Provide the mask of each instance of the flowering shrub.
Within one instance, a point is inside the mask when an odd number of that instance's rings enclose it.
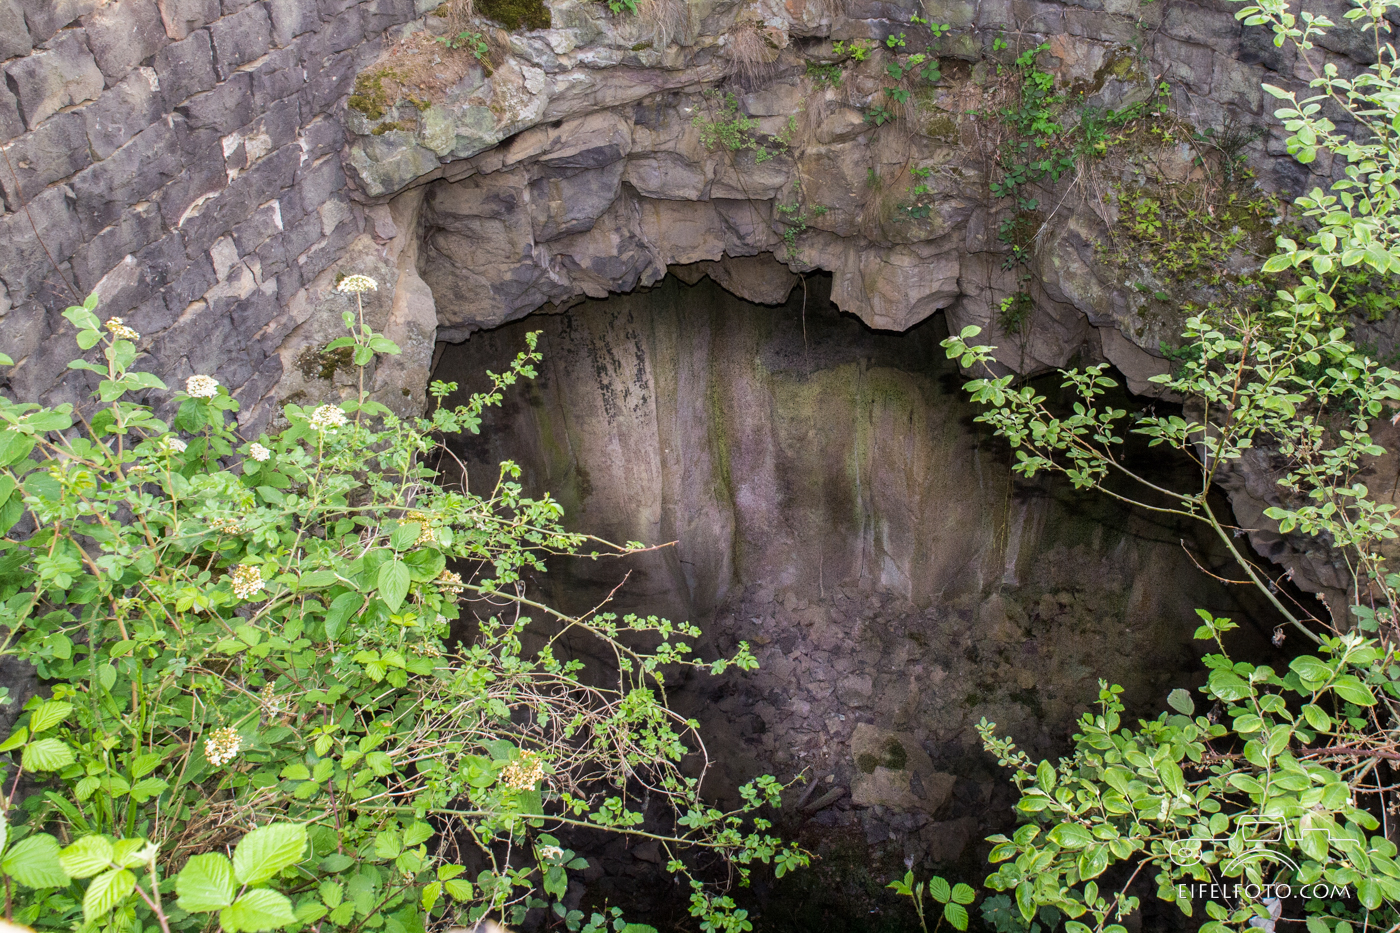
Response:
[[[693,726],[666,709],[662,668],[753,666],[748,650],[706,665],[688,653],[696,629],[653,617],[569,616],[528,598],[520,578],[554,554],[618,555],[632,550],[563,531],[557,502],[523,497],[509,462],[490,480],[446,486],[428,465],[440,435],[477,430],[480,412],[520,377],[533,377],[534,340],[487,392],[421,419],[402,420],[365,396],[312,410],[286,405],[287,429],[249,443],[229,423],[239,404],[210,376],[191,376],[169,426],[135,396],[166,390],[158,377],[135,369],[138,334],[117,318],[100,323],[91,300],[67,310],[81,348],[101,352],[70,365],[100,375],[95,411],[0,401],[0,650],[31,662],[44,684],[0,749],[0,788],[8,821],[0,824],[0,865],[6,917],[44,930],[177,931],[267,929],[379,929],[401,933],[493,915],[517,922],[528,907],[550,907],[569,929],[600,929],[607,920],[563,907],[569,875],[587,866],[553,833],[572,825],[640,834],[648,800],[646,832],[671,851],[670,870],[689,876],[685,853],[707,849],[744,878],[753,862],[775,863],[779,874],[806,862],[806,854],[771,837],[753,811],[776,801],[780,786],[767,776],[746,787],[741,809],[723,813],[704,804],[679,766]],[[751,925],[728,897],[691,877],[692,910],[707,930],[744,930]],[[608,678],[583,680],[565,639],[597,638],[617,661]],[[345,321],[358,366],[398,348],[348,312]],[[464,645],[445,641],[462,598],[491,610]],[[375,283],[353,275],[341,287],[356,296]],[[524,650],[527,627],[543,648]]]

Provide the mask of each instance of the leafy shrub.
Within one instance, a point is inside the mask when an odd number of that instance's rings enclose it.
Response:
[[[570,929],[603,927],[562,906],[569,875],[586,865],[553,834],[570,825],[640,833],[647,799],[672,814],[647,830],[671,851],[671,871],[688,875],[682,853],[707,849],[745,877],[753,861],[774,862],[780,875],[807,859],[747,819],[782,789],[768,776],[743,789],[744,806],[728,814],[707,806],[679,767],[692,727],[664,706],[663,669],[753,667],[749,650],[706,664],[689,655],[695,628],[652,617],[563,614],[529,598],[521,574],[542,571],[549,555],[633,551],[563,530],[556,501],[523,497],[510,462],[491,481],[449,482],[429,466],[441,436],[479,429],[480,413],[540,359],[533,343],[464,406],[440,407],[451,385],[433,385],[440,404],[428,418],[402,420],[364,394],[338,405],[283,408],[287,428],[253,442],[239,438],[228,418],[240,406],[211,376],[190,377],[169,425],[137,397],[166,390],[160,378],[137,369],[139,336],[117,317],[99,323],[93,299],[65,311],[82,349],[100,352],[70,365],[99,375],[95,411],[0,401],[0,648],[32,664],[45,685],[0,748],[9,825],[0,835],[6,916],[41,930],[190,931],[207,929],[215,912],[224,930],[367,928],[403,933],[495,915],[517,921],[529,907],[552,907]],[[750,928],[732,900],[692,878],[692,910],[711,931]],[[399,348],[364,325],[362,311],[343,314],[349,334],[326,349],[348,349],[359,367]],[[599,642],[617,663],[612,672],[585,671],[565,645],[585,637]],[[462,600],[473,600],[479,616],[464,643],[448,643]],[[339,286],[357,300],[373,280],[350,275]]]

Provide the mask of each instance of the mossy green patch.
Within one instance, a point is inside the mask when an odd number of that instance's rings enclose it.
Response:
[[[540,0],[477,0],[476,9],[480,15],[513,31],[524,29],[548,29],[552,23],[550,9]]]

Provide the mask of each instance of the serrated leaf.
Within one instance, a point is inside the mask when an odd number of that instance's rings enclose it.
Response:
[[[976,897],[976,891],[970,886],[963,883],[957,883],[952,890],[952,901],[956,904],[967,905],[973,903]]]
[[[72,710],[72,704],[64,702],[50,700],[44,702],[32,712],[30,719],[29,726],[31,733],[36,735],[62,723]]]
[[[460,901],[467,901],[471,899],[473,895],[473,888],[470,882],[465,879],[458,878],[443,882],[444,889],[454,899]]]
[[[20,840],[6,852],[0,868],[17,882],[31,888],[61,887],[69,883],[70,879],[60,863],[60,846],[54,837],[45,833],[39,833]]]
[[[365,602],[364,596],[357,592],[347,592],[338,596],[332,601],[325,618],[325,628],[327,639],[333,641],[339,636],[351,614],[363,606]]]
[[[176,881],[176,890],[179,896],[177,904],[181,909],[190,912],[207,912],[222,909],[232,904],[235,893],[235,884],[232,865],[226,857],[218,853],[207,853],[192,857],[178,875]]]
[[[128,898],[134,889],[136,881],[135,875],[127,869],[112,869],[97,876],[90,882],[83,898],[83,912],[85,922],[91,923],[109,913]]]
[[[296,917],[289,899],[281,893],[267,889],[254,889],[245,892],[234,904],[220,912],[220,924],[226,933],[255,933],[259,931],[275,929],[296,922]]]
[[[24,768],[30,771],[55,771],[63,769],[75,761],[73,750],[64,742],[54,737],[31,742],[25,746],[21,756],[21,761]]]
[[[283,869],[299,861],[306,847],[306,827],[297,824],[281,823],[258,828],[247,833],[236,847],[233,856],[233,868],[236,880],[242,885],[256,884],[274,877]]]
[[[0,743],[0,752],[10,751],[21,746],[28,741],[29,735],[28,727],[21,727],[13,733],[2,743]]]
[[[943,878],[939,876],[932,876],[929,880],[927,884],[928,893],[932,898],[940,903],[947,903],[951,898],[951,890],[947,881]]]
[[[962,905],[955,903],[949,903],[944,906],[943,911],[943,916],[956,930],[965,931],[968,925],[968,915],[966,909]]]
[[[113,847],[110,841],[101,835],[83,836],[60,852],[60,863],[63,870],[72,878],[85,878],[94,875],[108,867],[112,861]]]

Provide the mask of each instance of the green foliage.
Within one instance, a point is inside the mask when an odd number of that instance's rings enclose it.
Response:
[[[933,876],[926,882],[915,881],[913,872],[909,870],[903,878],[889,883],[887,887],[899,894],[911,898],[923,933],[929,933],[926,921],[924,898],[925,894],[941,907],[935,931],[940,928],[945,920],[956,930],[965,931],[968,926],[969,917],[966,905],[972,904],[977,896],[973,888],[961,882],[951,887],[943,877]]]
[[[535,368],[534,334],[509,369],[460,407],[441,406],[450,384],[432,385],[439,406],[426,418],[400,419],[361,391],[339,405],[284,407],[285,429],[249,442],[228,420],[240,406],[211,376],[193,376],[172,398],[173,422],[163,421],[145,401],[166,396],[162,380],[140,369],[139,336],[117,317],[101,323],[90,300],[65,312],[86,355],[69,364],[99,377],[95,409],[0,401],[0,651],[32,664],[45,684],[0,747],[9,826],[0,821],[0,863],[11,917],[38,930],[238,931],[381,928],[394,933],[470,923],[488,914],[517,922],[530,907],[551,907],[568,929],[584,929],[586,917],[561,905],[570,875],[588,867],[552,833],[573,825],[626,834],[642,832],[644,799],[670,808],[670,821],[645,831],[668,848],[671,870],[689,879],[685,853],[704,852],[728,864],[741,882],[758,861],[782,874],[806,863],[805,853],[778,840],[755,811],[777,803],[781,785],[765,776],[742,789],[743,804],[731,813],[708,806],[679,768],[693,726],[665,708],[661,670],[751,668],[747,646],[711,663],[690,656],[696,629],[653,617],[563,614],[530,598],[522,584],[553,554],[625,554],[633,550],[564,531],[556,501],[524,497],[510,462],[491,481],[447,482],[429,466],[442,436],[479,430],[482,410]],[[331,343],[361,368],[399,348],[365,325],[358,296],[376,283],[351,275],[338,285],[356,304],[342,316],[349,335]],[[691,878],[692,911],[709,930],[744,930],[749,922],[724,895]],[[458,648],[445,641],[463,598],[490,612]],[[594,639],[616,666],[585,675],[571,642]]]
[[[708,151],[720,148],[732,153],[752,149],[757,163],[769,161],[777,154],[786,152],[797,127],[795,115],[789,116],[786,127],[779,135],[770,137],[759,134],[759,121],[739,112],[737,95],[707,89],[703,96],[711,110],[708,114],[695,114],[691,123],[700,130],[702,143]],[[713,109],[719,100],[718,110]]]
[[[485,63],[489,62],[489,46],[483,34],[479,32],[464,29],[455,36],[446,36],[436,37],[437,41],[444,44],[450,49],[467,49],[471,51],[478,61]]]
[[[833,43],[833,54],[839,58],[848,56],[856,62],[863,62],[876,47],[874,43],[866,39],[855,39],[853,40],[838,40]]]
[[[1283,108],[1293,150],[1306,161],[1322,150],[1348,159],[1349,168],[1334,197],[1314,190],[1298,202],[1316,226],[1304,245],[1284,236],[1263,271],[1297,276],[1272,302],[1235,305],[1187,320],[1175,372],[1154,378],[1170,395],[1191,401],[1181,413],[1130,415],[1106,402],[1115,384],[1102,364],[1063,373],[1072,409],[1054,411],[1034,388],[994,374],[967,383],[973,398],[990,406],[979,418],[1009,442],[1025,476],[1050,471],[1148,510],[1201,522],[1215,534],[1247,579],[1309,647],[1281,670],[1230,658],[1221,638],[1236,625],[1201,609],[1196,637],[1216,643],[1199,697],[1178,688],[1166,699],[1170,710],[1133,726],[1122,721],[1121,688],[1101,683],[1099,709],[1082,717],[1069,757],[1035,762],[985,720],[978,728],[985,746],[1014,774],[1023,826],[993,840],[991,887],[1009,894],[1026,924],[1048,906],[1064,913],[1066,933],[1123,933],[1125,918],[1140,906],[1129,885],[1138,878],[1154,881],[1158,898],[1201,920],[1204,933],[1246,930],[1273,923],[1268,897],[1322,884],[1329,894],[1309,901],[1308,933],[1394,928],[1400,919],[1400,854],[1380,821],[1400,804],[1379,766],[1400,756],[1400,652],[1400,575],[1389,569],[1385,553],[1400,536],[1395,508],[1374,498],[1363,480],[1380,449],[1369,428],[1400,401],[1400,374],[1357,350],[1334,323],[1345,269],[1387,274],[1400,266],[1391,175],[1397,148],[1388,116],[1400,84],[1394,49],[1379,43],[1386,3],[1353,9],[1347,16],[1369,22],[1383,53],[1369,72],[1346,84],[1324,65],[1312,84],[1375,133],[1369,139],[1334,135],[1314,98]],[[1314,537],[1344,560],[1351,606],[1319,617],[1280,597],[1276,579],[1238,550],[1236,530],[1210,503],[1219,475],[1258,447],[1271,451],[1280,465],[1277,504],[1265,510],[1282,534]],[[1198,476],[1183,487],[1163,487],[1137,472],[1122,453],[1130,435],[1193,463]],[[1272,0],[1240,14],[1306,53],[1326,18],[1291,11]],[[992,367],[991,348],[971,344],[975,326],[944,342],[964,367]],[[1128,221],[1143,236],[1160,236],[1160,201],[1126,201]]]

